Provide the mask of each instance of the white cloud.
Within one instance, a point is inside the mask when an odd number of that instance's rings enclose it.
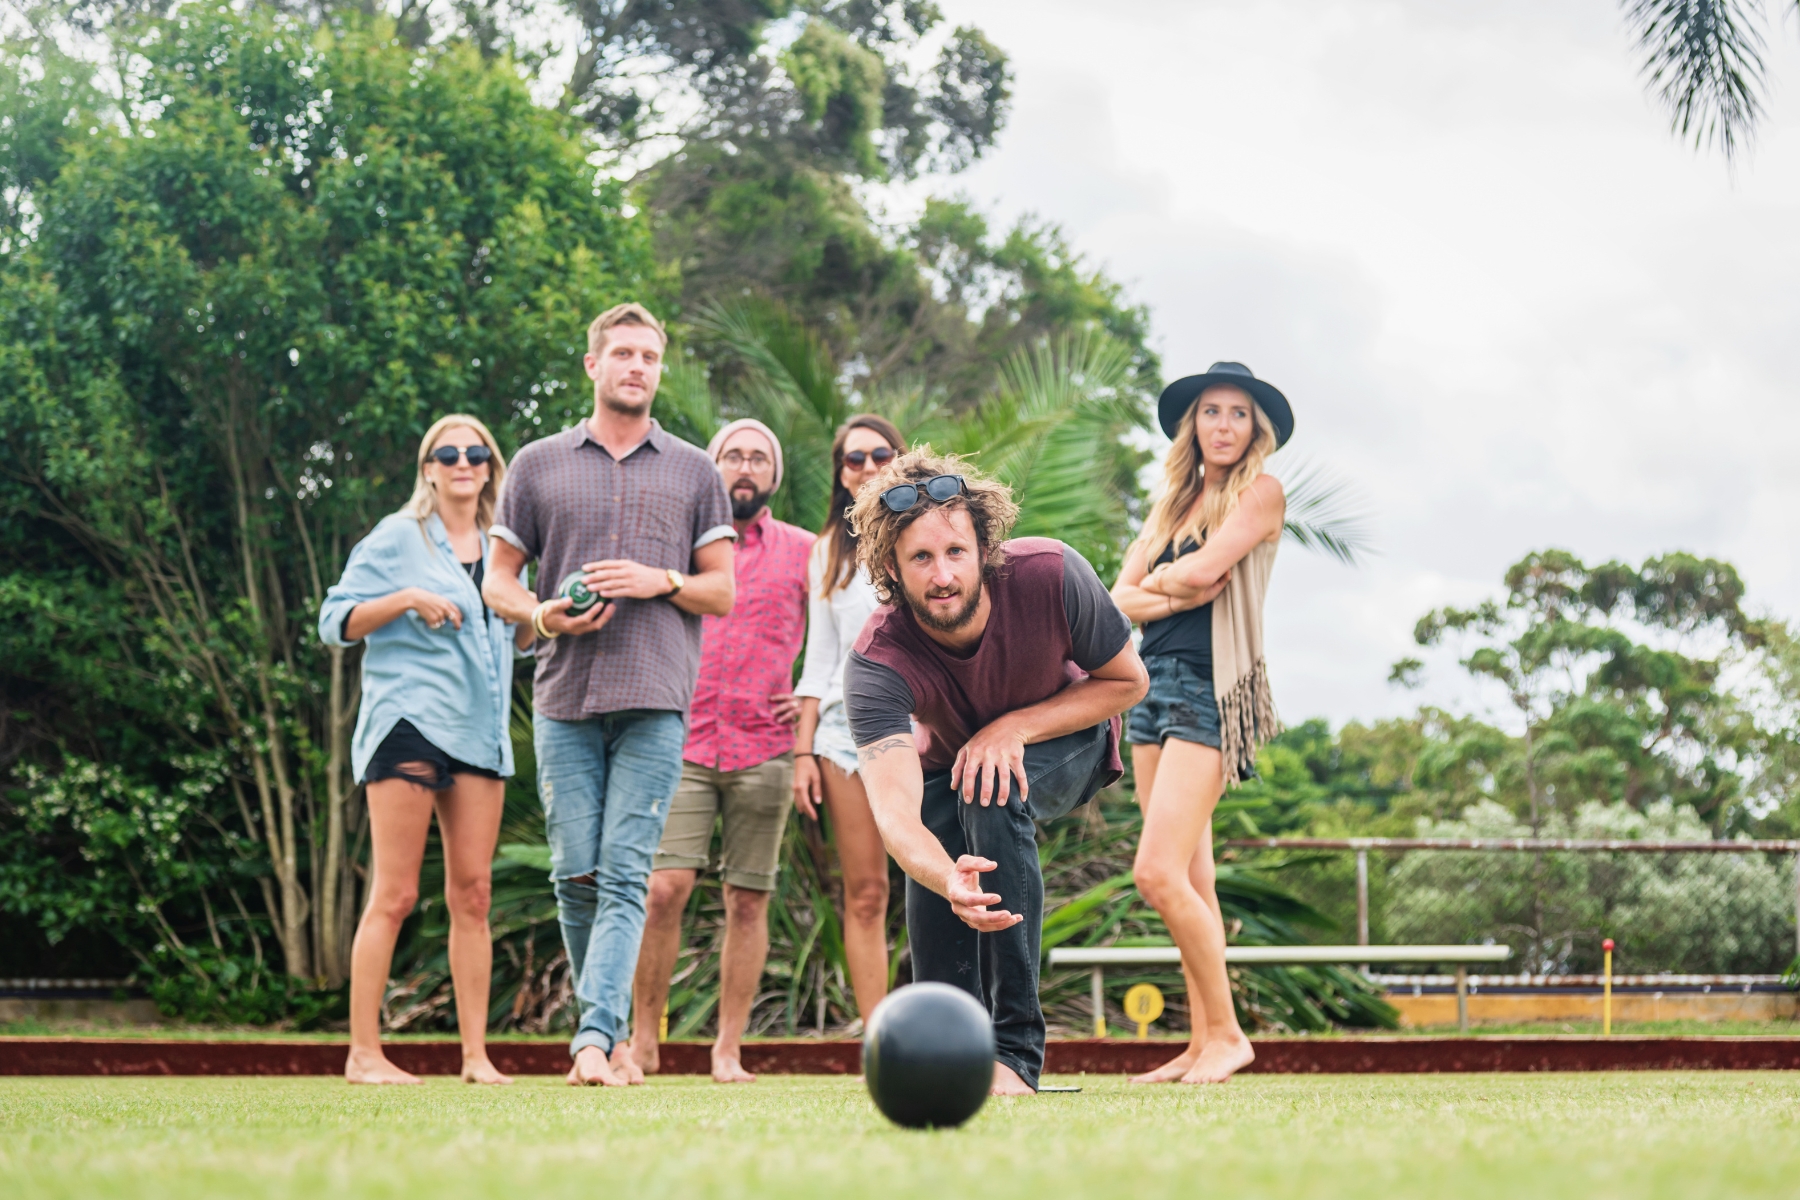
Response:
[[[1294,450],[1354,481],[1373,507],[1380,555],[1354,571],[1287,547],[1271,593],[1271,663],[1286,716],[1368,717],[1410,708],[1421,696],[1389,690],[1385,675],[1426,608],[1494,593],[1504,567],[1532,549],[1558,544],[1596,561],[1683,549],[1730,558],[1749,580],[1753,606],[1800,615],[1800,405],[1800,288],[1800,40],[1791,21],[1770,29],[1774,95],[1753,155],[1735,170],[1677,142],[1643,88],[1616,5],[1607,0],[1499,0],[1474,6],[1418,0],[1272,0],[1091,5],[1055,0],[945,0],[947,18],[979,25],[1014,57],[1015,113],[996,153],[953,183],[1006,218],[1029,212],[1063,224],[1075,244],[1151,306],[1156,340],[1171,376],[1238,358],[1285,389],[1298,413]],[[1468,701],[1472,694],[1438,655],[1424,699]]]

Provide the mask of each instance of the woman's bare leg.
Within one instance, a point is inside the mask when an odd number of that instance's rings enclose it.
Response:
[[[380,1012],[399,929],[416,905],[419,873],[433,808],[433,792],[396,777],[372,783],[366,787],[370,820],[372,871],[367,903],[353,940],[350,997],[351,1047],[344,1071],[350,1083],[416,1084],[421,1081],[387,1061],[380,1044]],[[429,777],[432,768],[424,763],[406,764],[404,768]]]
[[[1198,1058],[1205,1042],[1205,1021],[1204,1010],[1194,978],[1184,961],[1183,974],[1189,1003],[1191,1027],[1190,1044],[1184,1052],[1152,1071],[1131,1078],[1134,1083],[1170,1082],[1182,1078]],[[1141,813],[1147,813],[1163,748],[1157,744],[1133,744],[1131,748],[1137,800]]]
[[[860,1015],[866,1020],[886,994],[888,981],[887,913],[889,898],[888,856],[876,825],[860,775],[849,775],[831,761],[820,757],[822,784],[842,873],[844,892],[844,941],[851,982]]]
[[[1194,1036],[1190,1045],[1191,1065],[1180,1078],[1184,1082],[1222,1082],[1255,1057],[1236,1019],[1224,958],[1225,935],[1210,869],[1200,877],[1205,888],[1195,886],[1195,857],[1203,852],[1211,863],[1210,818],[1223,790],[1222,761],[1217,749],[1169,738],[1157,757],[1134,872],[1140,893],[1160,912],[1180,950],[1194,1014]]]
[[[492,963],[492,938],[488,920],[491,892],[491,869],[504,803],[504,782],[467,773],[454,776],[453,786],[438,794],[437,811],[446,865],[445,899],[450,918],[449,953],[463,1062],[461,1076],[466,1083],[509,1084],[513,1081],[498,1071],[489,1060],[485,1043]]]

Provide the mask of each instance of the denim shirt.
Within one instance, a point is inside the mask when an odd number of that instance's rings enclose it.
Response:
[[[343,624],[353,607],[414,585],[455,602],[464,617],[460,631],[448,620],[434,630],[412,609],[367,636],[361,671],[362,700],[351,751],[355,778],[361,783],[374,752],[402,718],[408,720],[433,744],[454,759],[510,777],[514,768],[509,728],[515,628],[487,610],[467,570],[458,561],[441,519],[434,513],[423,526],[409,514],[388,515],[353,548],[340,581],[329,590],[319,612],[318,633],[324,644],[344,647]],[[481,536],[482,555],[491,564],[489,538]]]

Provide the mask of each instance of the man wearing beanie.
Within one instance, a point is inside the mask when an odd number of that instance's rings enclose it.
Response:
[[[783,470],[782,448],[774,433],[759,421],[747,419],[727,423],[707,446],[728,491],[738,543],[735,559],[736,603],[729,615],[705,617],[700,669],[680,780],[650,878],[646,924],[635,976],[633,1034],[627,1072],[657,1071],[659,1029],[681,943],[681,919],[700,872],[711,867],[715,824],[723,827],[718,865],[722,878],[727,925],[721,955],[719,1032],[711,1053],[713,1078],[720,1083],[755,1081],[740,1063],[740,1048],[768,950],[767,912],[791,798],[793,724],[798,706],[792,693],[792,665],[804,642],[811,533],[771,517],[766,500],[780,486]]]

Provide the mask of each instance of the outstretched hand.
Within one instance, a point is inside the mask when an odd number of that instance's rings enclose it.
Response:
[[[955,915],[966,924],[980,932],[998,932],[1016,925],[1024,919],[1022,915],[987,907],[1001,902],[1002,896],[982,890],[979,874],[997,869],[998,864],[992,860],[964,854],[957,859],[946,879],[945,895]]]

